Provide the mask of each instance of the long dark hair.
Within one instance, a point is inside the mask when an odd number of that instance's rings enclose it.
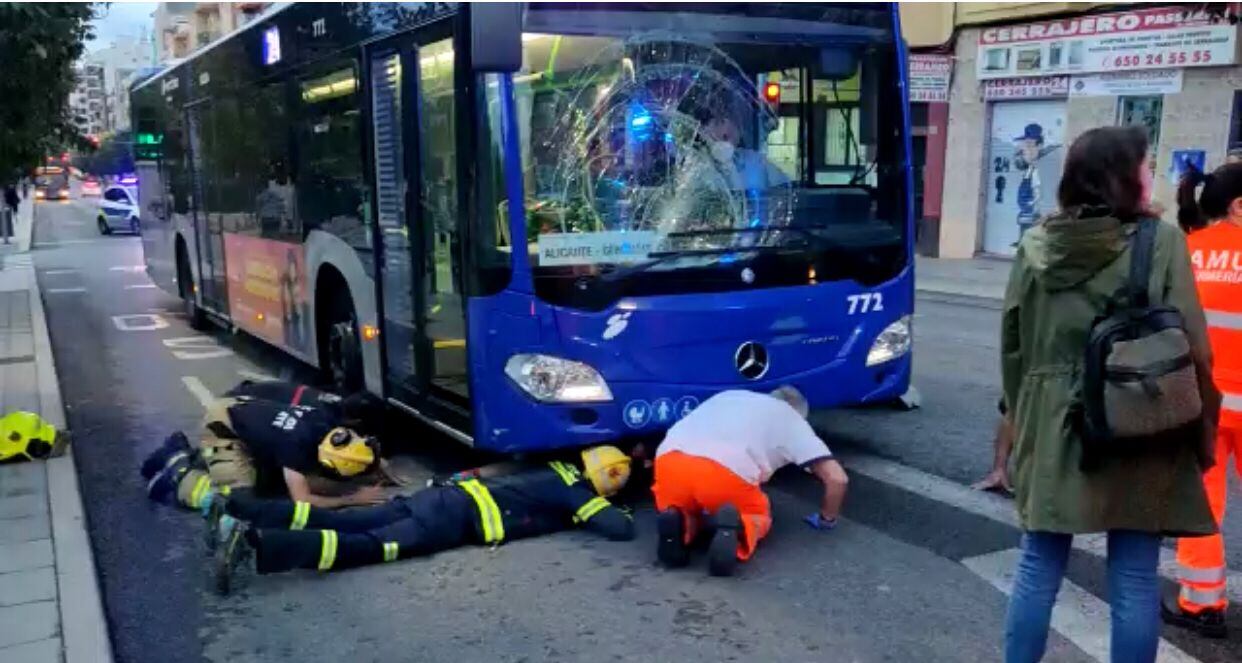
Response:
[[[1177,193],[1178,211],[1177,218],[1179,224],[1186,233],[1205,227],[1209,221],[1227,216],[1232,201],[1242,196],[1242,163],[1225,164],[1208,175],[1193,166],[1187,169],[1180,182]],[[1201,184],[1203,188],[1196,203],[1195,194],[1197,189]]]
[[[1101,208],[1123,221],[1131,221],[1149,214],[1139,173],[1140,167],[1145,167],[1148,145],[1146,133],[1139,127],[1102,127],[1086,131],[1073,142],[1068,151],[1058,190],[1058,203],[1063,210],[1074,208]]]

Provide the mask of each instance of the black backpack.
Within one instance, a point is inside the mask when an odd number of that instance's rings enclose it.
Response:
[[[1151,264],[1158,219],[1142,219],[1130,237],[1131,264],[1127,281],[1104,314],[1093,322],[1087,342],[1083,383],[1082,406],[1083,470],[1096,468],[1104,458],[1198,440],[1204,410],[1191,348],[1181,312],[1173,307],[1149,302]]]

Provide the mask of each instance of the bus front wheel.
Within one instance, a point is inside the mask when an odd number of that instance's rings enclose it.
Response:
[[[321,347],[321,367],[324,378],[330,382],[334,391],[341,394],[352,394],[363,388],[363,362],[356,315],[349,297],[345,294],[326,297],[320,302],[331,305],[320,328],[320,338],[326,341]]]

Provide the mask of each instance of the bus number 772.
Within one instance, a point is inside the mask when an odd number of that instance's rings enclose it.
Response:
[[[883,311],[883,296],[879,291],[874,293],[863,293],[845,297],[849,304],[848,315],[854,315],[858,313],[865,313]]]

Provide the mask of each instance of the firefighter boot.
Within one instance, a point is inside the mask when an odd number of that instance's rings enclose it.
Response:
[[[738,535],[742,526],[740,514],[736,506],[729,504],[724,504],[716,514],[716,532],[712,539],[708,552],[709,568],[710,574],[714,576],[732,576],[737,565]]]
[[[144,460],[140,470],[141,476],[148,481],[167,465],[169,460],[175,455],[182,452],[188,454],[194,451],[183,432],[177,431],[167,437],[160,447]]]
[[[1206,609],[1196,613],[1192,613],[1182,609],[1175,598],[1166,597],[1161,603],[1161,616],[1165,623],[1195,632],[1204,637],[1219,639],[1226,638],[1228,634],[1222,610],[1212,609]]]
[[[680,509],[672,506],[658,513],[657,519],[658,539],[657,555],[660,562],[669,568],[676,568],[685,566],[689,560],[689,551],[685,543],[685,520]]]

